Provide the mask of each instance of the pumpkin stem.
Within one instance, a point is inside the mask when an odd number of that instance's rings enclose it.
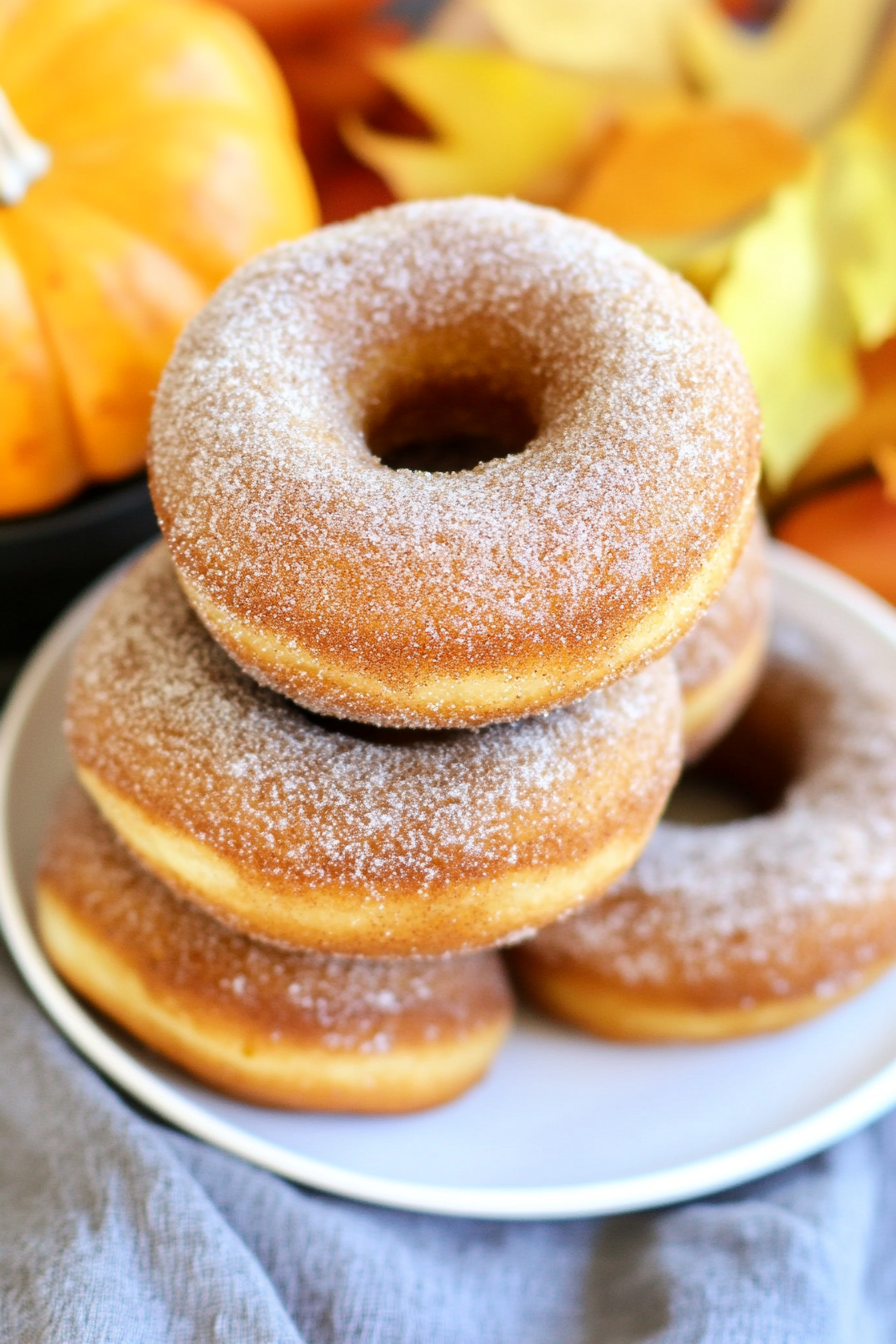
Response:
[[[50,167],[51,155],[48,148],[28,135],[17,118],[5,94],[0,88],[0,206],[13,206],[22,200],[32,182],[44,176]]]

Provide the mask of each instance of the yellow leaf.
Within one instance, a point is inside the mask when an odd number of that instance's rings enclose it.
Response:
[[[577,157],[592,132],[601,95],[590,82],[570,74],[542,69],[506,53],[421,42],[378,54],[373,62],[377,75],[430,125],[437,139],[429,140],[380,133],[353,117],[342,125],[343,134],[353,153],[382,176],[399,199],[415,199],[471,193],[543,196],[542,182]]]
[[[499,37],[517,54],[531,60],[584,72],[623,72],[651,79],[678,79],[676,21],[687,0],[589,0],[482,0],[482,5]]]
[[[884,39],[855,108],[855,114],[866,124],[880,134],[896,148],[896,27],[891,23],[888,35]]]
[[[879,344],[896,329],[896,150],[860,120],[850,120],[834,130],[827,142],[827,168],[824,181],[824,218],[834,270],[851,310],[860,344],[868,349]]]
[[[793,489],[800,493],[823,482],[854,472],[869,462],[876,447],[883,443],[896,443],[896,337],[892,337],[876,349],[859,352],[857,359],[863,390],[861,403],[853,414],[826,433],[791,482]]]
[[[829,124],[854,94],[886,16],[891,0],[788,0],[778,16],[763,32],[752,32],[726,14],[716,0],[689,0],[680,15],[679,39],[682,59],[694,86],[711,101],[760,109],[799,132],[812,133]]]
[[[825,430],[847,417],[858,404],[861,392],[853,351],[854,335],[847,306],[832,271],[820,219],[820,173],[815,167],[803,180],[776,191],[764,216],[744,230],[732,249],[731,267],[714,292],[713,307],[737,338],[756,386],[765,425],[763,452],[767,479],[773,491],[783,489]]]

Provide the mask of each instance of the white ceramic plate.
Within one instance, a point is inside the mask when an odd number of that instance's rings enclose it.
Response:
[[[0,917],[9,947],[32,991],[61,1030],[102,1072],[149,1108],[186,1131],[299,1182],[353,1198],[422,1211],[496,1218],[552,1218],[630,1210],[699,1196],[766,1173],[826,1147],[896,1105],[896,973],[820,1019],[783,1033],[722,1044],[655,1048],[604,1044],[531,1016],[523,1016],[488,1079],[455,1103],[425,1114],[394,1118],[323,1116],[268,1110],[224,1099],[136,1045],[89,1011],[56,977],[34,937],[31,892],[37,854],[53,799],[69,771],[61,730],[63,698],[72,648],[102,589],[88,594],[51,633],[26,668],[10,700],[0,732]],[[778,607],[814,630],[865,651],[868,659],[896,670],[896,613],[863,589],[817,562],[781,546],[774,555]]]

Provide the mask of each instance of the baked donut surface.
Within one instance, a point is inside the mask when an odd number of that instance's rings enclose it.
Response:
[[[136,863],[79,787],[69,787],[44,849],[37,885],[39,929],[51,961],[75,989],[145,1043],[220,1091],[260,1104],[301,1109],[388,1112],[413,1110],[447,1101],[475,1083],[487,1069],[509,1026],[513,1004],[499,958],[491,952],[456,958],[367,961],[286,951],[250,941],[176,898]]]
[[[514,939],[599,894],[635,860],[648,838],[679,772],[681,704],[676,674],[668,659],[552,714],[476,732],[412,733],[321,722],[244,675],[191,612],[162,543],[137,563],[101,605],[82,639],[69,689],[67,737],[81,780],[106,817],[139,858],[175,891],[252,936],[344,955],[432,955],[473,949]]]
[[[600,1035],[628,1039],[715,1039],[784,1027],[817,1014],[869,983],[896,960],[896,686],[860,661],[786,623],[775,631],[770,661],[754,701],[718,751],[717,769],[771,799],[782,779],[793,780],[769,813],[713,826],[661,824],[640,861],[597,906],[548,929],[513,953],[514,971],[528,995],[550,1013]]]
[[[229,279],[181,338],[161,382],[153,414],[150,459],[152,497],[182,583],[201,619],[247,672],[317,713],[389,726],[468,727],[520,718],[576,699],[658,657],[686,632],[723,586],[750,532],[758,467],[759,419],[755,397],[733,339],[691,287],[597,226],[517,201],[467,198],[398,205],[270,250]],[[412,470],[408,446],[424,444],[416,462],[439,463],[425,445],[455,435],[493,443],[473,470]]]
[[[735,568],[722,591],[693,628],[672,651],[681,684],[683,701],[685,758],[690,763],[704,754],[729,728],[748,701],[760,678],[767,646],[770,620],[771,586],[767,560],[768,539],[764,523],[758,515],[749,539]]]

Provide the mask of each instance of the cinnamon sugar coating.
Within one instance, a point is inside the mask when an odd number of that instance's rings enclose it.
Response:
[[[466,1045],[486,1053],[449,1093],[453,1095],[479,1075],[510,1021],[511,999],[499,958],[490,952],[451,959],[358,960],[283,950],[250,941],[179,900],[137,864],[78,786],[68,787],[45,846],[38,878],[40,920],[49,952],[82,993],[156,1047],[225,1089],[278,1104],[353,1104],[352,1085],[315,1095],[308,1085],[328,1055],[355,1068],[357,1097],[370,1103],[362,1109],[402,1109],[401,1069],[396,1067],[392,1094],[382,1091],[383,1070],[388,1077],[389,1056],[409,1056],[425,1080],[429,1061]],[[72,945],[92,952],[71,964]],[[297,1069],[307,1074],[305,1089],[289,1075]],[[403,1098],[415,1105],[429,1102],[412,1092]],[[151,1009],[146,1022],[140,1020],[144,996]]]
[[[186,329],[163,377],[153,415],[150,468],[154,502],[179,574],[201,618],[247,671],[316,712],[386,725],[460,727],[512,719],[570,701],[654,659],[685,633],[722,587],[747,537],[758,468],[759,420],[755,398],[735,343],[694,290],[634,249],[589,223],[515,201],[470,198],[399,205],[273,249],[240,270]],[[434,432],[477,400],[535,431],[523,450],[458,472],[391,470],[373,453],[405,422]]]
[[[719,753],[726,771],[755,789],[770,789],[782,775],[793,780],[769,813],[712,827],[661,823],[641,859],[601,904],[547,930],[514,954],[522,981],[539,1002],[557,1007],[557,996],[601,1033],[624,1036],[731,1035],[788,1023],[820,1011],[867,982],[896,959],[896,690],[891,679],[852,656],[783,621],[775,629],[770,660],[755,698]]]
[[[726,585],[698,623],[671,652],[681,681],[684,704],[686,761],[694,761],[723,736],[754,692],[764,663],[770,623],[771,583],[767,559],[768,538],[764,522],[758,513],[750,537]]]
[[[67,736],[80,775],[109,819],[143,861],[178,891],[253,935],[350,955],[437,954],[507,941],[598,894],[636,858],[650,834],[680,767],[680,695],[669,660],[552,714],[475,732],[405,733],[321,722],[245,676],[207,634],[184,598],[165,548],[161,543],[137,563],[102,604],[81,641],[69,690]]]

